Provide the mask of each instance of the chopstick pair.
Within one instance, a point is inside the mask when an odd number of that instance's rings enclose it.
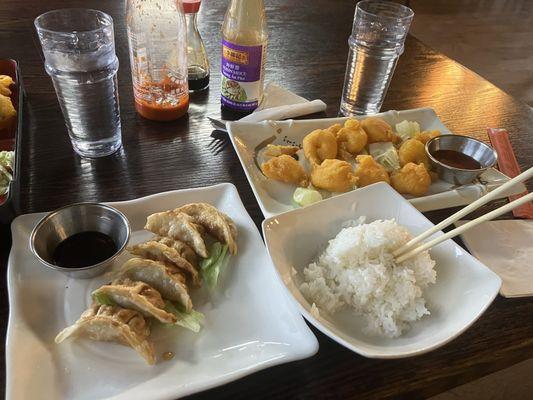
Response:
[[[392,252],[396,262],[400,263],[440,243],[445,240],[452,238],[481,223],[497,217],[525,203],[533,200],[533,193],[528,194],[497,209],[490,212],[446,233],[419,246],[414,247],[423,240],[446,227],[490,201],[496,198],[502,193],[514,185],[527,180],[533,177],[533,166],[525,171],[491,192],[481,197],[472,203],[428,230],[415,237],[399,248]]]

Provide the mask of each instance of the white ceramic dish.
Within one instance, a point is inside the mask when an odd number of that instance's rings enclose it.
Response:
[[[366,215],[368,222],[378,219],[395,219],[416,235],[434,225],[386,183],[379,183],[268,219],[263,222],[263,231],[268,250],[280,278],[305,317],[322,332],[353,351],[367,357],[378,358],[398,358],[422,354],[445,344],[466,330],[486,309],[497,294],[501,284],[500,278],[450,239],[431,249],[430,254],[436,262],[437,282],[425,291],[424,296],[431,314],[412,324],[412,328],[396,339],[367,336],[361,332],[365,321],[349,310],[340,312],[332,316],[322,311],[318,317],[312,315],[310,303],[304,298],[299,289],[303,279],[302,269],[316,258],[325,245],[342,229],[342,222]]]
[[[12,223],[13,243],[8,266],[8,282],[10,309],[6,346],[7,380],[6,399],[172,399],[229,382],[261,369],[314,355],[318,348],[317,341],[280,285],[255,225],[247,213],[233,184],[222,184],[216,186],[163,193],[130,201],[112,203],[129,218],[132,228],[131,243],[139,242],[151,235],[142,230],[147,214],[173,208],[185,203],[201,201],[211,203],[229,215],[237,223],[239,254],[231,259],[219,285],[220,290],[211,296],[206,293],[192,294],[195,307],[206,315],[206,325],[198,335],[183,329],[154,329],[152,335],[158,358],[156,366],[149,366],[131,349],[117,344],[77,340],[55,345],[54,337],[64,327],[74,322],[90,302],[90,291],[106,281],[105,276],[90,280],[74,280],[40,265],[28,248],[29,233],[44,213],[20,216]],[[159,356],[166,351],[174,351],[175,357],[169,361],[162,361]],[[119,263],[129,256],[125,254]]]
[[[326,128],[336,123],[343,123],[347,118],[331,118],[325,119],[274,121],[265,121],[257,123],[232,122],[227,124],[229,135],[257,200],[265,217],[270,217],[294,209],[292,202],[292,196],[296,186],[269,179],[263,175],[256,162],[256,147],[265,147],[265,143],[301,145],[304,137],[314,129]],[[427,195],[408,200],[421,212],[469,204],[486,193],[505,183],[509,178],[495,169],[490,169],[481,176],[480,182],[458,187],[443,181],[439,181],[432,184]],[[433,110],[429,108],[419,108],[410,110],[385,112],[376,115],[388,122],[392,126],[404,120],[417,121],[420,125],[422,130],[440,130],[443,135],[451,133],[441,121]],[[502,194],[502,198],[523,192],[525,188],[523,184],[518,184],[509,192]]]

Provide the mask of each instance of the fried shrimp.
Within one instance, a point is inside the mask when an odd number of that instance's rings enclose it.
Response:
[[[385,142],[396,142],[400,139],[395,133],[394,135],[392,128],[388,123],[381,119],[376,117],[365,118],[361,123],[361,126],[367,134],[368,138],[368,143]]]
[[[292,183],[304,187],[308,186],[308,177],[302,166],[291,156],[284,154],[280,156],[272,158],[261,165],[262,172],[269,178],[287,183]]]
[[[363,150],[367,143],[367,134],[362,128],[360,122],[354,119],[350,119],[345,122],[344,127],[339,130],[336,134],[339,152],[340,156],[345,159],[350,158]]]
[[[337,123],[338,124],[331,125],[331,126],[327,128],[327,132],[328,131],[334,134],[338,134],[337,133],[342,127],[342,125]]]
[[[391,176],[391,184],[394,189],[403,194],[410,194],[416,196],[422,196],[428,192],[431,182],[431,178],[424,164],[416,164],[410,162],[403,166],[401,170],[398,171]]]
[[[375,161],[372,156],[368,155],[359,155],[356,159],[358,164],[354,173],[358,180],[359,187],[363,187],[374,183],[383,181],[384,182],[390,183],[389,175],[384,167],[380,164]]]
[[[433,138],[441,135],[441,132],[438,130],[434,130],[432,131],[425,131],[417,133],[414,135],[413,139],[417,140],[421,142],[425,145],[429,140]]]
[[[421,141],[414,139],[408,139],[401,145],[399,151],[398,151],[400,163],[402,167],[407,164],[410,163],[420,164],[421,162],[429,170],[429,161],[425,151],[425,146]]]
[[[264,154],[267,156],[273,157],[277,157],[284,154],[291,156],[293,156],[299,150],[298,146],[276,145],[268,144],[267,146]]]
[[[318,129],[308,134],[303,140],[303,147],[304,153],[311,163],[312,164],[320,165],[325,159],[334,159],[337,154],[337,143],[335,135],[331,131]]]
[[[325,159],[321,165],[314,166],[311,176],[311,182],[315,187],[333,192],[345,192],[353,189],[358,180],[354,175],[351,165],[345,161],[334,159]]]

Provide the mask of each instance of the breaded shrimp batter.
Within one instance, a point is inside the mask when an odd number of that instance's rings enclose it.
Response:
[[[441,135],[441,132],[438,130],[434,130],[432,131],[425,131],[418,133],[414,135],[413,139],[417,140],[421,142],[425,145],[429,140],[433,138]]]
[[[320,165],[325,159],[334,159],[337,154],[337,143],[335,135],[331,131],[319,129],[317,129],[308,134],[303,140],[303,147],[304,153],[311,163],[311,164]]]
[[[268,144],[266,147],[265,153],[264,153],[266,156],[275,157],[285,154],[291,156],[293,156],[299,150],[298,146],[276,145]]]
[[[365,118],[361,123],[361,126],[367,134],[368,138],[368,143],[385,142],[397,142],[400,138],[394,134],[392,128],[388,123],[381,119],[376,117]]]
[[[314,167],[311,176],[311,182],[315,187],[333,192],[345,192],[351,190],[357,182],[357,178],[353,174],[352,166],[348,162],[335,159],[328,159],[323,161],[321,165]]]
[[[359,155],[356,159],[358,165],[356,166],[354,174],[358,179],[358,185],[362,187],[381,181],[385,182],[390,183],[389,175],[384,167],[380,164],[375,161],[372,156],[368,155]]]
[[[394,173],[391,177],[391,184],[394,189],[403,194],[410,194],[416,196],[422,196],[428,192],[431,182],[431,177],[423,164],[407,163],[402,169]]]
[[[360,122],[354,119],[348,119],[345,123],[344,127],[339,130],[336,135],[338,146],[340,156],[345,159],[357,154],[364,149],[367,143],[367,134],[362,128]]]
[[[421,141],[414,139],[407,139],[400,147],[398,153],[401,167],[409,163],[413,163],[418,164],[422,163],[429,170],[429,161],[425,151],[425,146]]]
[[[269,178],[287,183],[292,183],[303,187],[307,187],[309,182],[308,176],[302,166],[291,156],[283,154],[284,155],[272,158],[261,165],[262,172]]]

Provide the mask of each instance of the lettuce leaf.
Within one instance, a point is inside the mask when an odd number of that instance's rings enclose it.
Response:
[[[219,242],[214,242],[209,252],[209,257],[201,261],[200,266],[201,274],[203,279],[206,283],[209,288],[212,289],[216,287],[221,268],[224,266],[229,257],[228,250],[228,246],[223,244]]]
[[[293,194],[293,200],[298,206],[304,207],[322,200],[322,195],[317,190],[306,188],[298,187]]]
[[[369,152],[376,161],[385,167],[388,172],[394,171],[400,168],[400,165],[398,153],[392,142],[381,142],[377,143],[373,143],[369,145]]]
[[[182,305],[173,303],[169,301],[165,301],[165,310],[177,316],[178,320],[175,324],[163,324],[168,327],[173,327],[176,325],[178,325],[197,333],[201,330],[201,325],[206,317],[203,314],[195,310],[191,310],[190,312],[186,312]]]
[[[13,178],[12,173],[13,169],[14,151],[0,151],[0,195],[6,194],[9,189],[10,182]]]
[[[93,298],[95,302],[101,305],[107,305],[111,306],[115,305],[115,303],[107,294],[103,293],[97,293],[93,295]]]
[[[395,125],[396,131],[403,141],[410,139],[416,135],[414,134],[420,133],[420,125],[415,121],[409,121],[405,120]]]

